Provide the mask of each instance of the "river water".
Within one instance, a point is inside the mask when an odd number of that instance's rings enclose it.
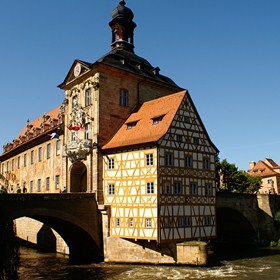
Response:
[[[19,280],[53,279],[76,280],[80,279],[101,280],[125,280],[129,279],[146,280],[165,280],[172,279],[177,280],[190,279],[195,280],[199,279],[216,280],[223,280],[232,279],[237,280],[241,279],[252,280],[280,280],[280,251],[274,251],[268,250],[255,252],[253,256],[232,260],[222,260],[216,265],[212,267],[203,267],[173,266],[141,265],[105,264],[75,265],[71,265],[68,258],[60,254],[46,253],[40,253],[33,249],[21,248],[20,253]]]

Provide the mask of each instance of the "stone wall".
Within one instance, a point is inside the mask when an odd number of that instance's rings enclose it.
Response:
[[[69,254],[69,249],[67,245],[59,234],[55,230],[48,228],[42,223],[30,218],[24,217],[15,220],[16,229],[16,233],[17,237],[23,240],[28,242],[31,246],[40,247],[40,248],[48,251],[53,249],[51,239],[52,241],[54,237],[56,246],[55,251],[61,253],[65,254]],[[44,243],[38,241],[38,239],[44,240]],[[49,240],[51,242],[46,242]]]

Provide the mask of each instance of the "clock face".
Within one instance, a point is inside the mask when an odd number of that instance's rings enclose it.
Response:
[[[74,76],[76,77],[80,75],[81,71],[81,64],[79,63],[77,63],[74,69]]]

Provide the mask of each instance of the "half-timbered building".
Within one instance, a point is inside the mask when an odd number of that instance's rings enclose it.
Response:
[[[111,219],[110,223],[111,235],[125,238],[154,240],[158,242],[178,241],[190,239],[205,238],[215,238],[215,156],[217,152],[208,135],[187,91],[182,91],[150,101],[145,102],[131,114],[111,140],[103,148],[104,154],[104,190],[105,204],[110,206]]]

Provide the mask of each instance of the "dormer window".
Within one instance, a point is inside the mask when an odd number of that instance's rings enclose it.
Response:
[[[135,125],[136,127],[136,125],[138,121],[136,121],[132,122],[126,123],[127,127],[127,129],[132,129]]]
[[[153,120],[153,125],[155,125],[159,123],[161,120],[162,122],[162,120],[164,116],[165,115],[160,115],[162,116],[158,116],[151,119]]]

